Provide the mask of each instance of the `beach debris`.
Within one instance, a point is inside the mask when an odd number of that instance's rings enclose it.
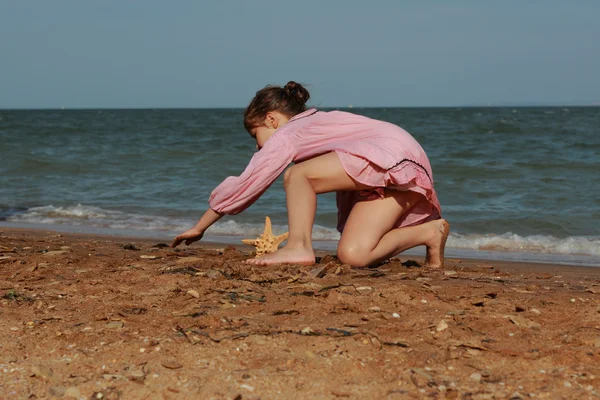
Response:
[[[524,317],[516,316],[512,315],[509,315],[504,318],[508,318],[512,323],[518,327],[522,327],[529,328],[538,329],[542,326],[540,324]]]
[[[327,271],[327,266],[322,266],[324,267],[319,267],[312,269],[308,274],[315,278],[322,278],[326,275]]]
[[[31,368],[31,372],[33,376],[41,377],[42,378],[47,380],[48,379],[53,376],[53,371],[51,368],[40,365],[33,365]]]
[[[168,369],[179,369],[183,367],[184,366],[175,359],[168,359],[163,361],[162,360],[161,365],[164,367]]]
[[[471,374],[469,378],[474,381],[479,382],[482,380],[482,376],[481,373],[477,372],[475,372]]]
[[[124,324],[122,321],[113,321],[108,323],[104,326],[108,329],[118,329],[123,328]]]
[[[65,394],[66,388],[62,386],[53,386],[49,388],[48,392],[50,396],[55,397],[63,397]]]
[[[203,258],[195,256],[190,256],[186,257],[183,257],[176,260],[176,264],[196,263],[203,261]]]
[[[436,331],[439,332],[446,331],[444,330],[448,329],[448,325],[446,321],[443,319],[437,324],[436,329]]]
[[[274,236],[272,232],[272,226],[270,218],[267,216],[265,220],[265,226],[264,231],[258,238],[254,239],[244,239],[241,241],[245,244],[253,246],[256,248],[256,259],[266,254],[276,252],[280,244],[288,238],[290,232],[287,232],[281,235]]]
[[[305,327],[305,328],[301,330],[301,334],[304,335],[310,335],[314,333],[314,331],[309,327]]]
[[[71,387],[67,388],[64,394],[64,397],[71,398],[79,398],[81,397],[81,393],[79,389],[76,387]]]
[[[42,254],[45,256],[54,256],[61,255],[67,253],[67,251],[65,250],[55,250],[53,251],[47,251]]]

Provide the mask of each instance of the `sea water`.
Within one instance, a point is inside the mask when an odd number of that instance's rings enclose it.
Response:
[[[0,110],[0,226],[41,228],[80,232],[131,235],[169,239],[193,226],[206,208],[210,192],[227,176],[240,175],[256,150],[254,140],[243,130],[243,109],[173,109],[91,110]],[[496,258],[600,266],[600,107],[495,107],[491,108],[356,108],[348,111],[391,122],[403,127],[417,139],[429,156],[443,215],[452,225],[447,254],[459,257]],[[286,231],[285,195],[280,178],[255,204],[241,214],[224,218],[206,232],[211,240],[236,243],[243,237],[252,237],[262,232],[265,215],[272,217],[275,233]],[[337,239],[335,194],[319,195],[314,238],[320,248],[333,250]]]

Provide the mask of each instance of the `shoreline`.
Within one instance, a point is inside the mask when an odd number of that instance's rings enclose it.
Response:
[[[531,264],[575,266],[590,268],[600,268],[600,257],[581,254],[571,254],[518,252],[499,250],[481,250],[446,247],[446,258],[457,258],[490,262],[506,262]],[[175,235],[153,231],[125,230],[118,230],[111,228],[99,228],[84,226],[49,224],[17,223],[0,221],[0,231],[49,232],[77,237],[100,237],[136,241],[162,241],[169,244]],[[246,237],[230,236],[217,236],[205,235],[204,240],[192,246],[196,246],[206,244],[226,246],[231,245],[250,251],[251,247],[241,244],[241,239]],[[338,240],[313,240],[314,250],[320,253],[335,253]],[[409,250],[398,255],[418,258],[425,253],[424,247],[420,246]]]

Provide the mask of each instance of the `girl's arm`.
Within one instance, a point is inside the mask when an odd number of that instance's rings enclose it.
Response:
[[[295,151],[284,135],[278,135],[269,139],[261,150],[256,153],[243,173],[239,176],[231,176],[224,180],[211,194],[209,201],[210,207],[198,222],[195,227],[176,237],[171,246],[175,247],[184,241],[188,245],[202,238],[205,231],[225,214],[237,214],[248,207],[261,196],[293,160]]]
[[[200,219],[196,225],[196,226],[185,232],[181,234],[175,238],[171,245],[174,248],[178,246],[181,242],[185,240],[185,244],[189,245],[194,242],[199,240],[203,237],[204,233],[208,228],[222,217],[222,215],[209,208]]]

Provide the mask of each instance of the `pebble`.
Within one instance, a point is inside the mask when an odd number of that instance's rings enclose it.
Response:
[[[533,309],[528,310],[532,313],[536,315],[541,315],[541,311],[535,308],[531,308]]]
[[[195,298],[199,298],[200,296],[199,292],[198,292],[195,290],[191,289],[187,291],[187,294]]]
[[[53,374],[53,370],[49,368],[44,366],[39,366],[35,365],[31,367],[31,372],[36,376],[42,377],[42,378],[46,379],[50,378]]]
[[[144,380],[146,376],[144,372],[141,370],[134,370],[130,372],[130,376],[132,380],[137,381],[142,381]]]
[[[57,250],[53,251],[48,251],[44,253],[43,252],[43,256],[54,256],[61,255],[67,253],[67,251],[65,250]]]
[[[251,386],[246,384],[241,384],[240,387],[249,391],[254,391],[254,387]]]
[[[148,259],[153,260],[159,258],[158,256],[152,255],[140,255],[140,258],[143,259]]]
[[[309,335],[315,332],[309,327],[305,327],[305,328],[301,330],[301,334],[305,335]]]
[[[375,306],[368,308],[368,311],[374,313],[381,312],[381,308],[376,306]]]
[[[50,387],[48,393],[49,391],[50,396],[55,397],[62,397],[65,395],[66,389],[65,387],[59,386],[52,386],[54,387]]]
[[[123,328],[124,324],[122,321],[113,321],[108,323],[104,326],[108,329],[118,329]]]
[[[68,388],[67,388],[64,395],[67,397],[79,398],[81,395],[81,394],[80,390],[76,387],[70,387]]]
[[[444,275],[449,276],[457,275],[457,272],[455,271],[446,271],[445,270]]]
[[[360,292],[365,292],[372,291],[373,289],[372,287],[366,286],[360,286],[362,287],[357,287],[356,290]]]
[[[183,367],[184,366],[177,361],[178,360],[173,359],[169,359],[161,362],[161,365],[166,368],[171,369],[178,369]]]
[[[482,377],[482,375],[480,373],[476,372],[474,373],[472,373],[469,378],[474,381],[479,382],[481,381]]]
[[[321,278],[325,276],[327,272],[327,268],[325,266],[323,267],[319,267],[312,269],[308,274],[315,278]]]
[[[179,258],[176,262],[176,264],[180,264],[193,263],[199,262],[203,260],[202,258],[193,256],[187,256],[189,257],[185,257]]]
[[[446,321],[442,319],[438,324],[436,328],[436,331],[439,332],[446,331],[444,330],[448,329],[448,325]]]
[[[394,318],[400,318],[400,315],[397,313],[393,313],[392,316]]]

